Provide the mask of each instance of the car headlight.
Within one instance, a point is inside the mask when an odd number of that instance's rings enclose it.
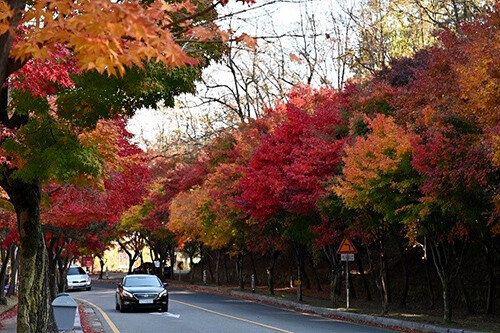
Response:
[[[123,296],[126,297],[130,298],[134,298],[134,295],[131,293],[125,290],[123,290],[122,293]]]
[[[168,291],[166,290],[164,290],[160,292],[158,296],[158,298],[160,298],[164,297],[168,295]]]

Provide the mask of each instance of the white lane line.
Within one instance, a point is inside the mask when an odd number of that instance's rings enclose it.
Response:
[[[294,332],[290,331],[276,327],[261,323],[243,318],[238,317],[219,312],[215,311],[185,302],[170,299],[170,302],[174,302],[200,310],[217,315],[228,318],[248,323],[280,332],[285,333],[292,333]]]

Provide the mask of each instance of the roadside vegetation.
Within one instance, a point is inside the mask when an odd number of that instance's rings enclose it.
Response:
[[[211,1],[183,2],[112,2],[101,0],[86,3],[61,1],[2,1],[0,20],[2,54],[0,58],[0,153],[2,198],[0,202],[0,286],[19,275],[19,291],[12,282],[7,290],[0,288],[0,303],[17,292],[19,297],[18,332],[53,332],[54,326],[49,302],[66,287],[66,273],[72,261],[84,255],[99,258],[104,271],[104,251],[112,245],[119,246],[129,257],[129,272],[147,249],[152,260],[160,262],[158,275],[173,277],[177,250],[189,257],[190,281],[202,281],[205,273],[209,283],[249,288],[251,276],[272,295],[299,282],[306,293],[328,298],[329,307],[344,307],[345,266],[336,252],[343,238],[348,236],[359,250],[350,271],[352,296],[360,311],[376,312],[386,316],[395,308],[415,314],[439,313],[446,324],[458,316],[481,316],[486,321],[498,322],[498,286],[500,259],[500,4],[490,1],[363,1],[364,7],[337,1],[339,14],[322,23],[305,8],[296,32],[255,37],[219,29],[217,12]],[[181,115],[168,108],[178,127],[166,129],[153,144],[132,135],[126,124],[136,110],[160,107],[183,106]],[[205,116],[192,113],[193,107],[175,98],[195,93],[199,108],[211,111]],[[211,65],[225,67],[230,75],[218,82]],[[102,36],[102,24],[108,24],[110,34]],[[295,44],[275,42],[294,38]],[[136,19],[133,24],[117,14]]]

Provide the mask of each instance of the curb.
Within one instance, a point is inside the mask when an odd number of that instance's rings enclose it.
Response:
[[[348,312],[302,304],[293,301],[276,299],[272,297],[241,291],[230,290],[230,291],[217,287],[177,283],[171,283],[171,286],[177,286],[195,290],[218,294],[223,294],[229,296],[255,301],[269,305],[286,308],[291,310],[305,312],[319,315],[325,317],[361,324],[380,327],[409,332],[448,333],[485,333],[481,331],[476,331],[457,328],[452,328],[436,325],[415,322],[398,319],[374,316],[370,315]]]
[[[81,306],[81,310],[84,314],[85,319],[84,320],[84,324],[79,326],[84,326],[84,330],[85,332],[90,329],[90,333],[103,333],[104,331],[103,325],[97,316],[94,310],[90,305],[86,304],[80,301],[78,302]],[[76,331],[76,333],[85,333],[80,331]]]
[[[0,311],[0,316],[5,313],[9,312],[11,310],[16,306],[17,306],[18,303],[17,296],[15,296],[16,298],[15,302],[14,302],[9,305],[5,306],[5,307],[1,313]]]
[[[79,333],[83,333],[80,318],[80,314],[77,307],[73,329],[69,331],[62,331],[64,332]]]
[[[239,291],[230,291],[230,294],[239,297],[259,301],[273,305],[281,305],[291,309],[317,314],[322,316],[345,320],[353,322],[385,327],[395,329],[416,330],[424,332],[437,333],[483,333],[483,332],[454,328],[450,328],[441,326],[414,322],[391,318],[373,316],[369,315],[347,312],[326,308],[316,307],[287,300],[281,300],[262,295],[257,295]]]
[[[14,331],[16,323],[17,313],[17,302],[11,306],[7,307],[1,314],[0,312],[0,331],[8,331],[6,332]]]

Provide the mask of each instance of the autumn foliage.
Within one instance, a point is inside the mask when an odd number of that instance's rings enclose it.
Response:
[[[450,322],[454,291],[458,285],[470,311],[474,313],[465,282],[464,261],[482,258],[485,312],[493,313],[498,272],[500,225],[500,6],[478,19],[436,33],[437,43],[408,58],[396,59],[373,76],[351,80],[343,89],[315,88],[298,84],[283,98],[262,112],[263,116],[221,131],[193,157],[148,155],[132,143],[124,119],[137,108],[154,106],[161,99],[173,105],[173,95],[194,90],[193,81],[207,58],[189,50],[200,48],[208,56],[221,50],[203,49],[203,42],[223,42],[230,36],[209,21],[216,15],[211,1],[95,1],[57,1],[33,1],[24,9],[12,9],[0,1],[0,32],[11,33],[11,60],[22,66],[11,74],[4,86],[12,91],[12,117],[0,125],[0,162],[11,178],[30,184],[43,184],[41,219],[50,254],[68,259],[85,252],[102,251],[113,240],[137,245],[138,254],[147,243],[156,259],[174,264],[174,249],[183,249],[196,269],[207,266],[218,284],[222,258],[235,260],[240,288],[244,288],[244,257],[266,258],[266,277],[272,294],[275,265],[280,255],[286,258],[290,272],[304,279],[312,271],[321,290],[319,272],[330,282],[332,305],[341,297],[340,284],[345,273],[336,249],[343,236],[350,236],[359,248],[357,274],[364,282],[365,294],[370,298],[370,278],[380,292],[383,313],[387,313],[394,302],[390,300],[390,273],[394,267],[401,273],[401,291],[397,296],[403,308],[412,289],[409,259],[427,273],[429,290],[438,283],[443,296],[443,319]],[[3,246],[17,241],[12,213],[2,211]],[[234,39],[255,47],[255,40],[244,34]],[[22,13],[20,22],[14,21],[16,11]],[[199,267],[192,259],[199,256]]]
[[[474,244],[484,248],[491,264],[499,259],[491,253],[498,243],[499,194],[498,189],[499,164],[498,73],[498,22],[499,10],[486,13],[482,20],[461,24],[457,31],[445,30],[439,36],[439,43],[408,58],[397,60],[370,79],[350,83],[341,91],[296,86],[289,94],[286,101],[279,101],[261,118],[228,131],[213,143],[203,148],[202,156],[209,156],[203,180],[179,192],[169,207],[171,220],[167,225],[173,233],[185,239],[195,239],[214,251],[224,248],[230,256],[235,243],[243,241],[247,250],[275,259],[276,254],[294,250],[300,271],[303,251],[311,251],[310,244],[314,243],[314,250],[323,250],[331,267],[341,269],[333,249],[343,236],[350,235],[357,243],[366,247],[369,264],[373,265],[376,254],[378,271],[375,281],[381,292],[384,312],[389,310],[388,249],[392,246],[399,248],[401,257],[405,259],[410,249],[425,244],[426,258],[431,261],[443,289],[444,319],[451,320],[450,287],[463,269],[461,253]],[[410,278],[407,274],[400,304],[406,304]],[[241,231],[239,239],[234,230],[229,238],[225,231],[233,225]],[[488,281],[493,289],[495,272],[489,270]]]

